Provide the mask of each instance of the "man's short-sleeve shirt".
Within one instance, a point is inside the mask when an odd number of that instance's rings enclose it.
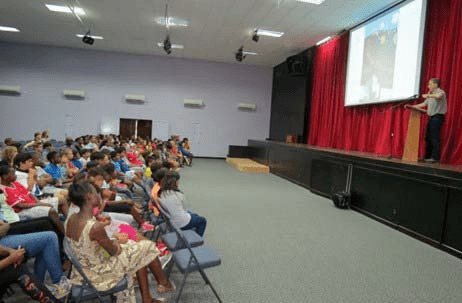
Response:
[[[427,98],[424,103],[425,104],[427,105],[427,113],[429,116],[433,116],[437,114],[446,114],[447,110],[447,103],[446,94],[442,89],[438,88],[437,88],[431,93],[434,94],[438,94],[442,93],[443,95],[442,99],[438,100],[434,98]]]

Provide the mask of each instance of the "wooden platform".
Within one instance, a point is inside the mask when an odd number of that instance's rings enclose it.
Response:
[[[228,158],[227,157],[226,162],[237,169],[242,172],[259,173],[265,173],[265,174],[269,173],[269,167],[256,162],[249,159],[243,158]]]

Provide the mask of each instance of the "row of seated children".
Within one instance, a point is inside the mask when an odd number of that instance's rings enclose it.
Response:
[[[147,139],[135,138],[132,140],[123,140],[120,136],[112,135],[102,135],[96,136],[92,135],[80,136],[74,140],[67,136],[64,142],[60,142],[48,139],[48,134],[46,131],[46,139],[41,132],[35,132],[33,140],[25,144],[20,144],[11,138],[5,139],[5,144],[9,147],[16,148],[16,152],[24,151],[31,152],[33,151],[42,153],[44,163],[47,164],[47,154],[54,149],[61,151],[66,148],[70,148],[74,154],[74,161],[81,160],[80,156],[83,156],[83,150],[89,150],[90,152],[101,151],[107,151],[111,152],[118,148],[124,148],[127,153],[126,160],[137,163],[142,155],[144,157],[152,152],[157,153],[162,159],[177,162],[181,165],[185,164],[190,165],[193,157],[190,148],[190,144],[188,138],[184,138],[181,142],[179,136],[172,136],[168,141],[163,141],[156,139],[151,140]],[[78,151],[79,156],[75,155]],[[12,159],[12,157],[3,156]]]
[[[32,198],[34,193],[37,193],[37,187],[41,187],[43,189],[47,186],[49,186],[49,190],[54,190],[54,194],[61,194],[61,200],[68,196],[66,190],[61,190],[59,187],[63,185],[62,180],[63,175],[67,177],[67,181],[72,180],[75,176],[63,174],[63,170],[57,168],[60,160],[64,163],[68,162],[74,156],[76,156],[76,151],[71,152],[65,149],[62,154],[54,153],[47,155],[47,159],[49,160],[48,169],[45,170],[45,176],[41,175],[40,180],[36,169],[32,168],[31,162],[33,161],[33,165],[37,168],[40,168],[39,164],[41,159],[40,155],[36,152],[32,154],[32,159],[27,157],[27,154],[20,154],[14,157],[13,163],[17,168],[18,174],[23,174],[22,179],[26,186],[23,185],[24,188],[30,190],[29,195],[29,205],[35,205],[32,207],[27,206],[24,208],[40,208],[44,207],[49,209],[53,209],[53,216],[50,216],[51,210],[48,216],[44,216],[33,219],[30,221],[31,227],[34,226],[34,220],[49,219],[52,224],[48,223],[48,229],[52,230],[59,234],[62,234],[62,226],[60,226],[60,221],[56,222],[56,217],[54,214],[59,206],[66,203],[59,204],[59,196],[52,199],[58,199],[58,205],[52,205],[47,202],[43,202],[36,199]],[[112,194],[107,192],[108,183],[113,186],[118,186],[122,184],[117,184],[116,178],[125,175],[122,171],[115,172],[116,166],[121,170],[120,165],[114,165],[117,163],[121,163],[117,160],[117,156],[124,158],[124,150],[114,149],[111,153],[111,159],[113,163],[108,163],[107,155],[99,153],[94,153],[90,156],[90,161],[84,157],[88,156],[86,151],[84,151],[83,159],[87,160],[79,172],[78,176],[84,176],[92,181],[95,187],[99,189],[104,202],[102,204],[94,215],[100,218],[104,221],[106,226],[109,226],[111,221],[108,220],[110,212],[107,212],[102,214],[99,212],[109,210],[102,205],[110,205],[111,197],[115,200],[117,196],[116,194]],[[143,239],[142,237],[135,234],[126,226],[121,229],[119,224],[119,229],[114,230],[114,226],[111,226],[111,229],[105,229],[109,235],[111,231],[116,238],[121,237],[119,234],[124,234],[129,235],[131,240],[136,240]],[[2,183],[6,192],[10,189],[5,189],[11,186],[15,181],[13,176],[11,167],[4,165],[1,176],[2,178]],[[60,290],[66,289],[67,281],[59,276],[59,281],[50,287],[54,290],[56,295],[60,295]],[[143,155],[150,163],[154,163],[160,160],[160,157],[156,157],[156,153],[145,153]],[[194,214],[189,214],[183,217],[189,217],[187,224],[179,227],[186,228],[197,227],[194,223]],[[17,254],[21,254],[22,250],[16,250],[15,254],[10,251],[7,259],[11,257],[15,260]],[[19,208],[28,203],[15,203],[16,208],[15,211],[19,213],[24,210]],[[174,163],[167,161],[163,161],[163,166],[171,168],[175,168]],[[127,201],[122,201],[121,205],[134,206],[133,202],[129,200]],[[202,222],[203,227],[198,229],[198,232],[202,235],[205,228],[205,222]],[[133,174],[131,180],[135,179],[145,178],[139,175]],[[52,177],[46,174],[47,170],[53,174],[62,174],[60,177],[56,175]],[[58,275],[54,275],[52,278],[52,282],[56,282]],[[42,264],[38,257],[35,264]],[[127,207],[121,207],[124,208],[121,212],[127,212]],[[158,177],[158,174],[153,174],[151,169],[151,173],[153,177]],[[172,191],[172,187],[164,192]],[[157,171],[157,166],[154,166],[154,171]],[[144,222],[138,222],[143,227]],[[6,195],[7,199],[13,195]],[[77,175],[77,172],[72,172],[73,175]],[[131,207],[129,212],[132,212],[133,207]],[[43,292],[38,293],[43,297]],[[28,166],[30,166],[28,174],[27,172]],[[63,161],[63,157],[68,158]],[[137,150],[137,152],[141,152],[141,150]],[[175,175],[177,179],[179,175]],[[66,192],[65,196],[62,192]],[[156,202],[159,203],[159,198]],[[29,219],[34,217],[30,216]],[[53,187],[57,185],[58,187]]]

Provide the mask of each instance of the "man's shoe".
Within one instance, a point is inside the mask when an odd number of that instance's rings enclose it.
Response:
[[[434,163],[438,161],[432,158],[430,158],[428,159],[423,160],[428,163]]]

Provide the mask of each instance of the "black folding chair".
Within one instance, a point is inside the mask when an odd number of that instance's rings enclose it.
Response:
[[[125,277],[120,280],[114,287],[108,290],[104,291],[98,291],[91,282],[88,278],[84,272],[82,267],[80,263],[73,253],[69,239],[65,236],[63,243],[65,253],[72,264],[74,269],[82,276],[83,280],[83,285],[73,285],[69,294],[68,299],[72,302],[78,302],[96,299],[103,303],[112,302],[115,293],[122,291],[128,288],[128,283]],[[106,297],[110,296],[109,301]]]

